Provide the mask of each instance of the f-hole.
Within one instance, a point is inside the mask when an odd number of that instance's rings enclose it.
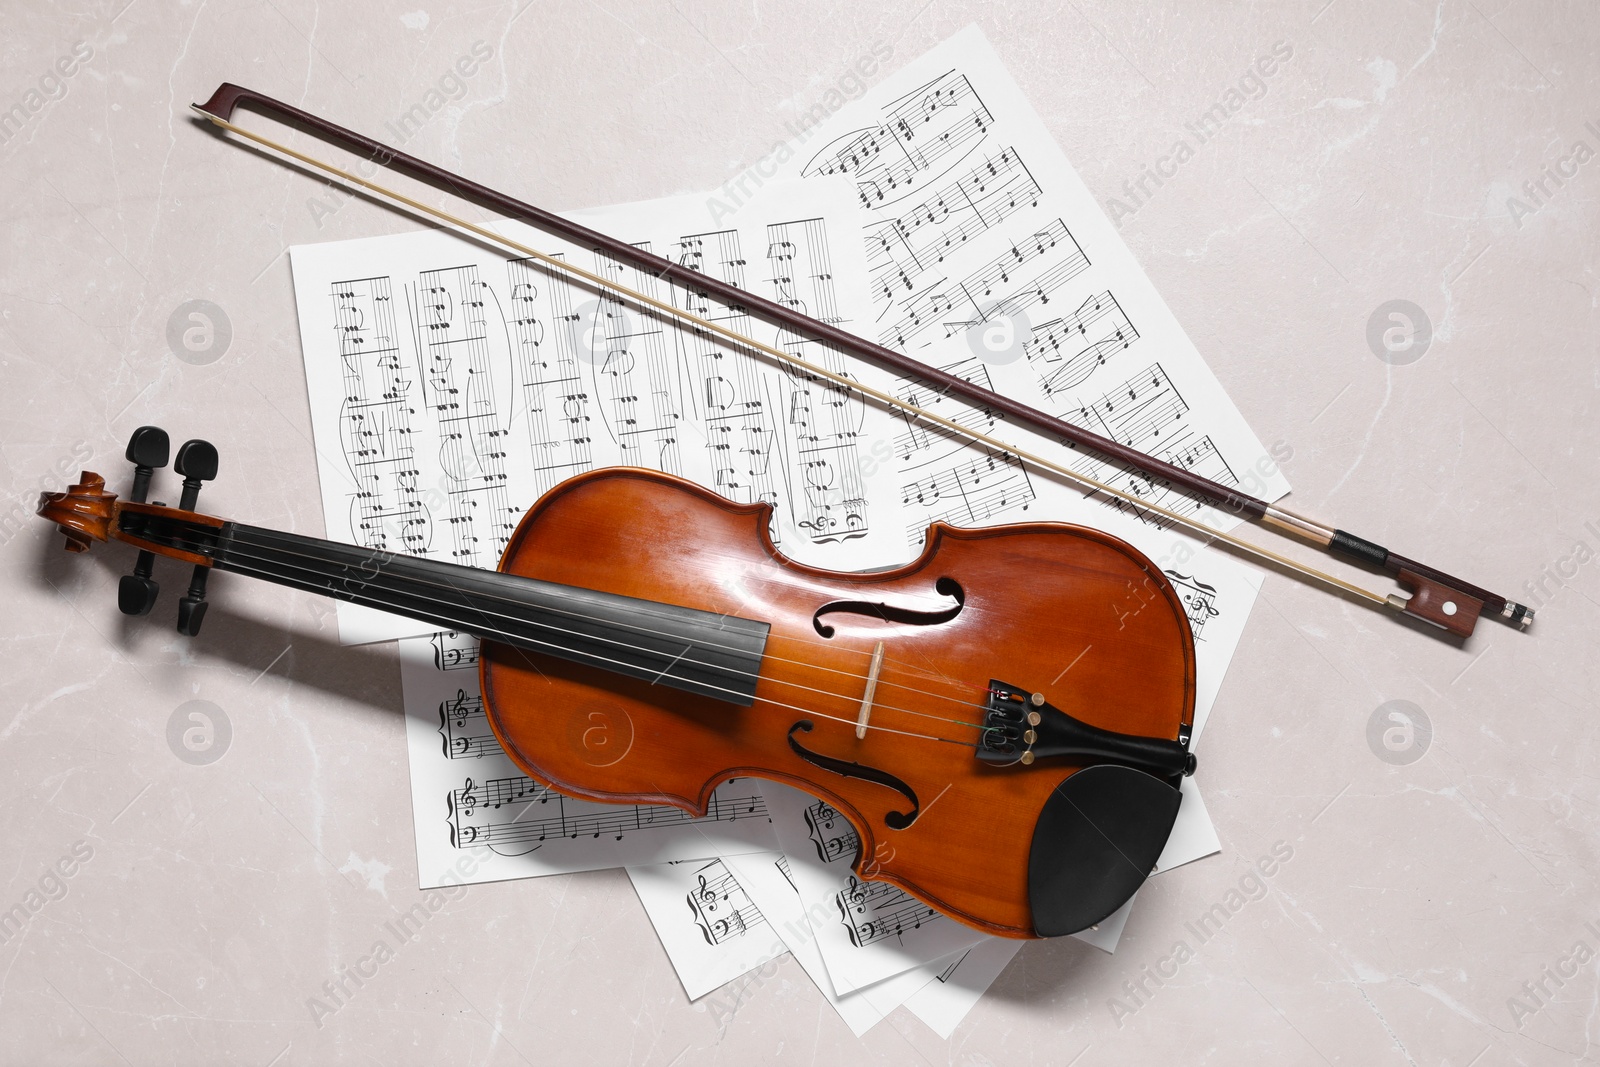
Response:
[[[803,759],[816,766],[844,776],[868,781],[894,790],[910,801],[910,812],[889,811],[884,817],[884,821],[891,829],[902,830],[908,828],[920,812],[920,803],[915,792],[908,784],[891,773],[855,762],[842,760],[809,750],[798,742],[796,733],[810,733],[815,725],[809,720],[799,720],[793,724],[788,732],[788,742],[792,750]]]
[[[940,577],[935,584],[935,591],[954,600],[953,607],[940,611],[920,611],[884,603],[857,601],[833,601],[819,608],[813,615],[813,627],[823,638],[831,638],[836,630],[822,621],[823,616],[835,613],[853,614],[884,621],[920,625],[939,625],[955,619],[964,606],[964,590],[953,578]]]

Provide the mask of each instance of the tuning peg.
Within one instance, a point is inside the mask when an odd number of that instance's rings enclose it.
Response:
[[[170,444],[168,435],[164,430],[153,426],[140,426],[131,435],[125,453],[126,459],[135,465],[135,476],[129,499],[141,503],[145,501],[154,469],[164,467],[168,464]]]
[[[216,448],[208,442],[200,439],[191,439],[180,446],[174,464],[175,471],[184,477],[182,496],[179,506],[180,510],[193,511],[202,483],[214,479],[218,470],[218,454]]]
[[[214,446],[204,440],[190,439],[179,448],[173,468],[184,477],[180,510],[190,511],[194,509],[202,483],[214,479],[218,470],[218,455]],[[180,599],[177,626],[177,631],[191,637],[197,635],[206,611],[206,584],[210,568],[196,564],[186,596]]]
[[[155,426],[140,426],[131,435],[125,454],[128,461],[135,464],[134,481],[128,499],[142,504],[146,499],[154,469],[167,466],[170,444],[167,432]],[[122,613],[134,616],[145,615],[152,609],[160,588],[152,577],[154,557],[150,551],[140,551],[132,573],[121,578],[118,590],[118,606]]]
[[[186,595],[180,599],[177,623],[178,632],[187,636],[197,636],[208,605],[206,599],[206,578],[209,568],[197,565]]]

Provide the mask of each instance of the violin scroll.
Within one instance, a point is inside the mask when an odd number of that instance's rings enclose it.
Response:
[[[159,501],[146,502],[154,472],[168,462],[169,438],[157,427],[143,426],[134,431],[127,448],[127,458],[134,466],[133,484],[127,499],[106,491],[103,476],[86,470],[65,492],[42,493],[35,513],[56,525],[67,538],[65,549],[76,552],[86,551],[94,541],[120,540],[141,549],[132,573],[123,576],[118,587],[118,609],[133,617],[148,614],[160,590],[152,575],[154,557],[160,555],[196,565],[196,570],[179,605],[178,630],[191,636],[198,632],[206,607],[206,578],[213,563],[208,546],[225,521],[192,512],[201,484],[216,477],[218,462],[216,449],[206,441],[190,440],[179,449],[174,466],[184,478],[181,507],[172,509]]]
[[[63,492],[41,494],[36,514],[56,524],[67,539],[65,549],[74,552],[86,551],[94,541],[108,540],[117,496],[104,490],[104,478],[95,472],[82,471],[78,482]]]

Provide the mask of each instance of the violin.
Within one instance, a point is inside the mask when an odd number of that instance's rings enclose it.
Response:
[[[816,569],[785,558],[769,539],[770,505],[735,503],[689,481],[641,468],[604,468],[559,483],[526,512],[493,571],[246,525],[193,511],[201,484],[216,474],[216,450],[203,440],[185,443],[174,466],[186,478],[179,508],[145,502],[154,468],[166,465],[167,434],[141,426],[127,448],[136,470],[130,499],[121,500],[91,471],[64,492],[42,494],[37,514],[58,525],[74,552],[111,539],[141,550],[118,592],[125,613],[147,614],[158,590],[150,566],[158,554],[196,567],[179,612],[179,630],[196,634],[204,617],[207,575],[224,570],[478,635],[485,716],[506,753],[525,774],[572,795],[608,802],[667,804],[704,816],[714,788],[731,777],[752,776],[796,786],[834,807],[859,833],[858,877],[892,883],[941,912],[986,933],[1022,939],[1070,934],[1096,924],[1127,902],[1156,864],[1180,808],[1179,780],[1196,769],[1189,747],[1196,695],[1195,648],[1185,607],[1162,570],[1122,539],[1085,527],[1046,521],[969,530],[935,522],[918,559],[892,571],[857,574]],[[1142,607],[1125,610],[1131,590]]]

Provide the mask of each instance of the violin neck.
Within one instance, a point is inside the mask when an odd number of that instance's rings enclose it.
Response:
[[[235,523],[215,527],[123,511],[123,528],[140,539],[208,557],[213,567],[419,620],[443,628],[744,706],[750,706],[770,624],[709,612]]]

